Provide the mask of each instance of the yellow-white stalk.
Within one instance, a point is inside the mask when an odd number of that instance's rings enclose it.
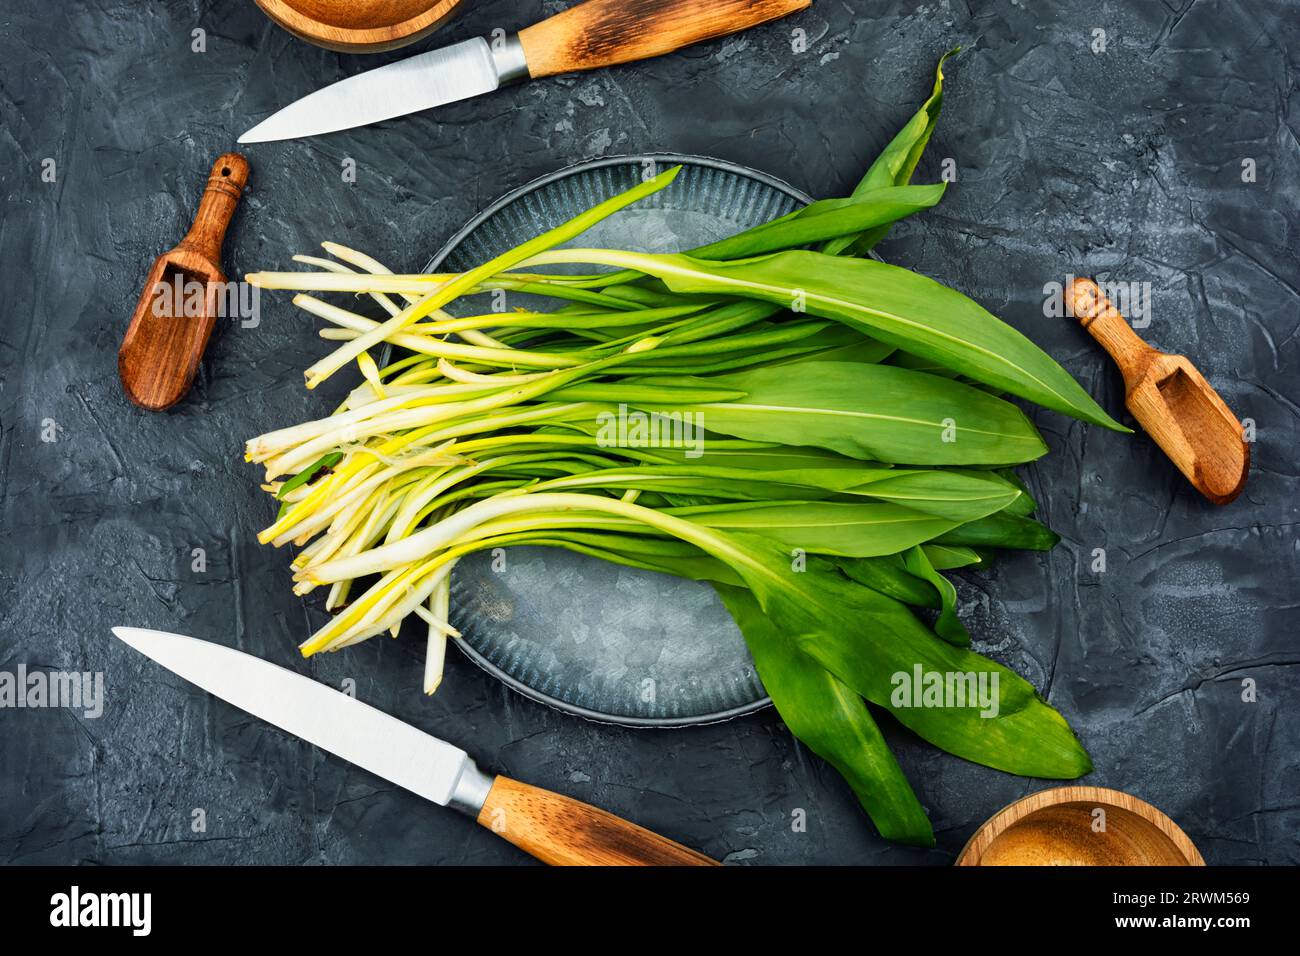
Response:
[[[439,581],[429,599],[429,608],[427,616],[422,614],[428,625],[426,656],[423,685],[425,695],[432,695],[440,685],[443,677],[445,654],[448,634],[459,635],[448,622],[450,602],[450,575],[455,562],[447,564],[447,574]]]

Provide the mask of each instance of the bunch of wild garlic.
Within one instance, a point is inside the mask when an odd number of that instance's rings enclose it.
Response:
[[[395,275],[367,255],[326,243],[334,259],[295,257],[320,271],[250,275],[257,286],[301,290],[294,303],[332,324],[321,334],[342,344],[306,371],[309,389],[355,360],[365,378],[333,415],[253,438],[246,457],[262,464],[281,511],[261,541],[302,546],[293,563],[298,594],[328,585],[327,607],[339,612],[302,646],[303,654],[335,650],[397,628],[412,613],[428,623],[427,693],[441,680],[448,623],[450,573],[469,552],[517,544],[547,545],[712,583],[744,633],[765,686],[790,730],[844,774],[884,836],[911,843],[933,843],[929,821],[875,725],[868,701],[941,748],[989,766],[1037,777],[1074,778],[1090,769],[1089,759],[1062,718],[1013,672],[972,652],[944,569],[982,565],[996,548],[1051,548],[1056,536],[1029,516],[1035,504],[1009,468],[1045,454],[1043,438],[1004,392],[1112,429],[1119,428],[1051,358],[971,300],[927,278],[864,256],[894,221],[938,202],[944,187],[908,184],[940,110],[942,72],[931,98],[877,160],[849,198],[817,202],[789,216],[682,255],[557,248],[603,218],[669,185],[679,170],[670,170],[463,274]],[[497,289],[567,301],[561,309],[452,317],[444,310],[462,297]],[[917,675],[919,687],[965,674],[993,697],[917,705],[896,695],[898,674]],[[390,316],[378,322],[305,292],[368,293]],[[369,353],[386,342],[408,354],[381,370]],[[575,263],[618,269],[575,276],[535,271]],[[931,629],[908,606],[938,610]]]

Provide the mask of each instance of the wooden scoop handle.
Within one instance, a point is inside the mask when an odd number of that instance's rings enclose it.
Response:
[[[531,78],[606,67],[654,57],[700,42],[735,33],[810,7],[812,0],[588,0],[521,31],[519,36]]]
[[[497,776],[477,817],[480,824],[536,858],[550,865],[585,865],[714,866],[720,864],[706,856],[588,804],[502,776]]]
[[[248,179],[250,170],[247,160],[238,153],[227,153],[218,157],[213,165],[194,221],[188,233],[176,247],[176,251],[192,252],[210,263],[214,272],[220,273],[221,251],[225,235]]]
[[[1130,391],[1143,380],[1152,361],[1162,354],[1147,344],[1133,329],[1125,318],[1113,305],[1094,281],[1076,277],[1066,291],[1070,312],[1115,361],[1124,378],[1126,389]]]

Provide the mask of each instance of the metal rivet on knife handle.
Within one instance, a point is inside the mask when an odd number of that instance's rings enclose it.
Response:
[[[810,7],[810,0],[628,0],[588,0],[521,31],[519,36],[532,78],[593,69],[651,58],[700,42],[735,33]]]
[[[1075,279],[1066,291],[1070,312],[1113,358],[1124,376],[1127,409],[1199,492],[1215,504],[1224,505],[1235,499],[1244,487],[1248,475],[1250,454],[1241,423],[1187,357],[1159,352],[1142,340],[1093,280]]]
[[[490,54],[498,77],[498,81],[502,86],[519,82],[531,78],[522,44],[517,34],[511,34],[503,42],[490,44]]]

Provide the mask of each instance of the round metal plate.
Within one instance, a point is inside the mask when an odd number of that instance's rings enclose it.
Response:
[[[527,697],[589,719],[633,726],[684,726],[726,720],[769,704],[743,638],[708,584],[632,569],[557,549],[520,547],[461,559],[453,572],[452,621],[465,637],[457,644],[475,663]],[[684,167],[671,186],[598,224],[571,245],[626,248],[642,251],[680,251],[715,240],[790,212],[809,202],[808,197],[777,179],[739,166],[699,156],[657,155],[605,158],[572,166],[516,189],[477,215],[434,256],[425,271],[463,271],[509,249],[673,164]]]

